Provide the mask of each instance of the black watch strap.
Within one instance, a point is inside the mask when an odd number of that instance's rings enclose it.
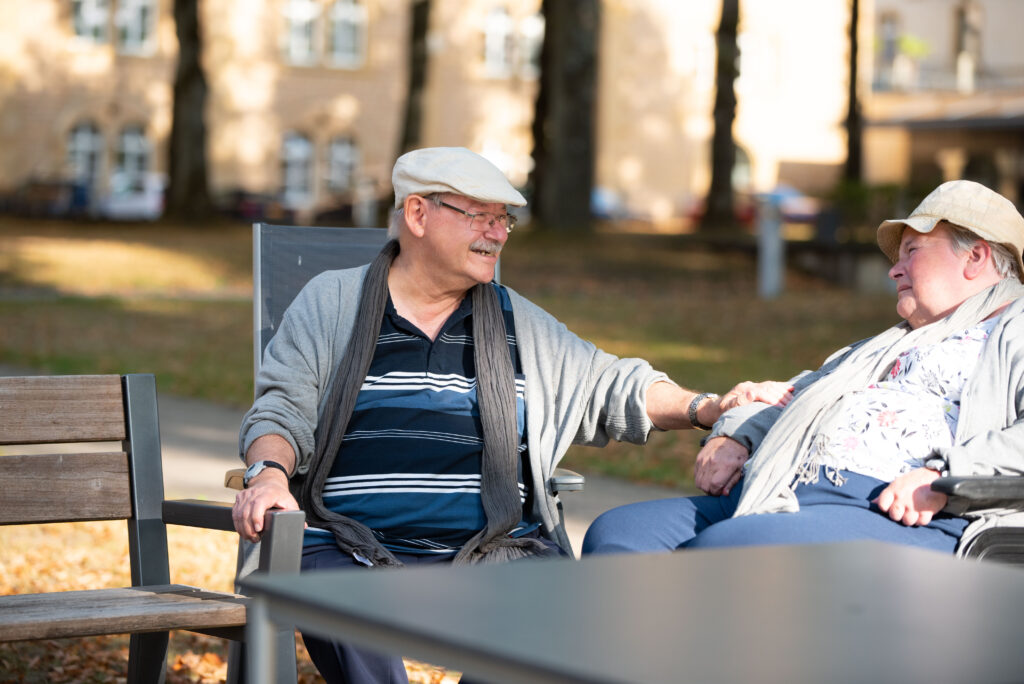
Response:
[[[282,464],[272,460],[262,460],[254,463],[247,468],[243,478],[243,488],[248,486],[249,482],[255,477],[269,467],[278,469],[288,477],[288,470]]]

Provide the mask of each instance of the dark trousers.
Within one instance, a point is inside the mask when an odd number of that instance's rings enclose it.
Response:
[[[407,674],[401,658],[322,639],[314,635],[302,632],[302,638],[313,662],[328,684],[408,684]],[[368,570],[334,545],[322,545],[304,549],[301,568],[303,572],[321,570],[354,569]],[[395,555],[403,563],[408,566],[451,562],[451,556],[436,556],[396,553]],[[558,548],[554,543],[542,538],[546,545]],[[462,677],[461,684],[469,684],[469,679]]]

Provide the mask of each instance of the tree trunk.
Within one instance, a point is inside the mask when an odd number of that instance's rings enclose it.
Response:
[[[597,55],[600,21],[600,0],[543,0],[542,5],[545,27],[541,56],[540,86],[535,108],[533,157],[534,165],[530,180],[534,218],[543,230],[584,231],[591,228],[590,202],[594,175],[595,139],[594,120],[597,74]]]
[[[863,125],[858,92],[858,50],[859,0],[851,0],[851,15],[849,33],[848,108],[845,126],[847,131],[847,156],[844,168],[844,181],[859,182],[862,176],[862,131]]]
[[[182,220],[208,219],[212,212],[207,179],[205,111],[207,87],[201,63],[201,41],[198,11],[198,0],[174,0],[174,15],[179,46],[178,62],[173,89],[173,115],[169,149],[169,183],[166,194],[165,217]]]
[[[714,127],[711,154],[711,180],[704,213],[700,225],[701,232],[717,232],[738,230],[735,214],[732,174],[735,163],[736,153],[733,131],[737,102],[734,85],[739,72],[738,67],[739,52],[737,39],[739,16],[739,0],[722,0],[721,16],[716,38],[716,91],[713,114]]]
[[[412,6],[409,46],[409,79],[401,138],[398,151],[399,155],[421,146],[423,95],[426,83],[428,61],[427,38],[431,5],[430,0],[416,0]]]

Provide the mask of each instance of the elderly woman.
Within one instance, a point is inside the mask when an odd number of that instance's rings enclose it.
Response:
[[[897,311],[905,322],[833,354],[820,369],[793,378],[793,396],[784,407],[755,404],[728,412],[718,422],[697,459],[695,483],[709,495],[639,503],[606,512],[589,528],[582,550],[589,553],[873,539],[954,553],[959,541],[994,523],[1001,511],[969,512],[952,507],[944,494],[931,491],[930,483],[942,474],[1021,474],[1024,470],[1024,285],[1024,219],[1009,200],[976,183],[953,180],[936,188],[907,219],[882,222],[877,237],[882,251],[895,263],[888,275],[897,283]]]

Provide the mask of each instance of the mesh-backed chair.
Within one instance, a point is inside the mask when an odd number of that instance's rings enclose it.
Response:
[[[1012,476],[978,476],[974,477],[943,477],[934,481],[930,487],[949,496],[965,499],[978,506],[994,505],[1018,508],[1024,511],[1024,477]],[[1024,527],[1006,526],[991,528],[982,532],[958,552],[964,557],[995,561],[1024,566]]]
[[[256,222],[253,228],[254,314],[254,374],[258,373],[264,350],[276,331],[287,307],[302,288],[311,278],[325,270],[355,267],[370,263],[386,242],[386,230],[378,228],[344,228],[274,225]],[[566,469],[557,469],[548,484],[553,494],[583,490],[585,482],[584,476]]]

